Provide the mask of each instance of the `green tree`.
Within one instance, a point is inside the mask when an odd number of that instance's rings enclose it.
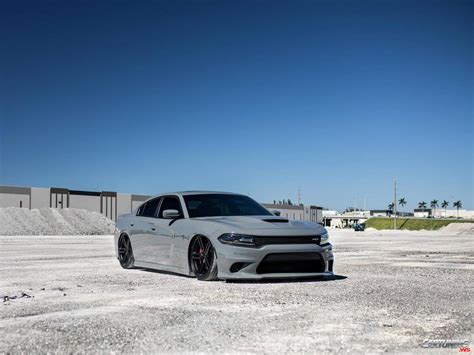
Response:
[[[400,198],[398,202],[401,207],[404,207],[407,203],[406,199],[404,198]]]
[[[441,205],[442,209],[443,207],[445,211],[445,217],[446,219],[447,209],[448,205],[449,207],[449,202],[445,200],[444,199]]]
[[[393,212],[395,206],[393,202],[391,203],[387,206],[389,208],[387,209]]]
[[[433,210],[433,216],[435,216],[435,212],[437,207],[439,206],[438,204],[438,200],[435,199],[431,201],[430,205]]]
[[[459,218],[459,209],[462,208],[462,202],[459,200],[455,202],[454,201],[453,205],[457,210],[457,218]]]
[[[289,199],[287,201],[288,205],[293,205],[292,201]]]
[[[427,207],[427,203],[424,201],[418,203],[418,208],[421,209],[426,209]]]

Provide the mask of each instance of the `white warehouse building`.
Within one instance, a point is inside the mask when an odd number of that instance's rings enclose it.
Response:
[[[69,208],[84,209],[89,211],[101,213],[115,221],[119,215],[129,213],[138,207],[151,196],[147,195],[129,194],[110,191],[92,191],[72,190],[65,188],[60,188],[54,187],[48,188],[5,186],[0,186],[0,208],[5,207],[15,207],[32,209],[45,208]],[[267,209],[279,211],[281,216],[288,219],[297,220],[306,220],[318,223],[322,223],[322,208],[315,206],[303,206],[263,204]]]
[[[266,208],[271,211],[278,211],[281,217],[293,220],[304,220],[311,221],[317,223],[322,223],[323,218],[322,213],[322,207],[312,205],[308,206],[300,205],[274,204],[264,203],[262,205]]]
[[[103,214],[112,220],[116,220],[117,216],[122,214],[129,213],[137,207],[151,196],[119,193],[108,191],[89,191],[71,190],[64,188],[42,188],[30,187],[0,186],[0,207],[16,207],[33,209],[42,208],[72,208],[83,209],[94,212],[98,212]]]

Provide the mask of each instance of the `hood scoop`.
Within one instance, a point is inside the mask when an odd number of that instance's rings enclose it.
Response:
[[[262,221],[273,223],[287,223],[290,221],[287,219],[262,219]]]

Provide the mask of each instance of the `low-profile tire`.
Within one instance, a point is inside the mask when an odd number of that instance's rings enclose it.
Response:
[[[132,247],[130,240],[128,236],[124,234],[123,234],[119,237],[118,244],[118,258],[121,266],[125,269],[130,269],[134,267],[134,259]]]
[[[218,276],[217,257],[216,252],[209,239],[203,236],[198,235],[191,241],[189,256],[189,261],[191,270],[199,281],[211,281],[218,280],[217,274]]]

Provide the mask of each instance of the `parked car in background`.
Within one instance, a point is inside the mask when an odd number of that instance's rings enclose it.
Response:
[[[365,229],[365,223],[354,223],[353,226],[352,226],[355,231],[364,231]]]

